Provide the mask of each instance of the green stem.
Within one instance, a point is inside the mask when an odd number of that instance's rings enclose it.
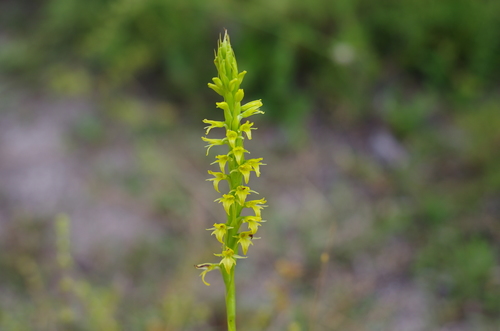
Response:
[[[228,331],[236,331],[236,297],[234,277],[234,272],[235,268],[233,267],[228,275],[224,268],[221,269],[224,281],[226,288],[226,305],[227,317]]]
[[[224,267],[221,270],[226,289],[226,306],[228,331],[236,331],[236,297],[235,280],[234,278],[236,266],[233,266],[228,274]],[[226,239],[226,246],[232,249],[236,253],[238,252],[237,241],[234,237],[238,234],[239,226],[237,219],[240,214],[242,207],[238,207],[236,203],[230,207],[230,216],[229,214],[227,224],[234,227],[228,231]],[[229,183],[231,191],[236,190],[239,185],[241,185],[242,179],[242,175],[237,172],[233,172],[233,170],[237,169],[237,163],[233,156],[229,163],[230,178]],[[238,145],[242,145],[240,139],[238,139]]]

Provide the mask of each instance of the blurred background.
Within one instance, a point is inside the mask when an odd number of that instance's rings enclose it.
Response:
[[[203,285],[193,264],[217,261],[218,244],[206,229],[225,215],[206,175],[218,147],[206,158],[202,118],[221,120],[223,115],[214,105],[220,98],[205,85],[217,74],[212,60],[218,37],[227,28],[241,69],[249,71],[243,84],[247,101],[263,98],[265,115],[253,117],[258,129],[246,146],[252,157],[265,157],[261,178],[252,179],[252,187],[268,200],[259,240],[250,250],[248,259],[237,262],[238,320],[239,330],[447,331],[500,330],[500,93],[500,1],[472,0],[309,0],[238,1],[166,0],[2,0],[0,10],[0,330],[83,330],[212,331],[225,329],[224,286],[216,271],[207,275],[210,287]]]

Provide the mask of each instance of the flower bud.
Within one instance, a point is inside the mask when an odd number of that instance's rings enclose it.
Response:
[[[210,83],[208,83],[208,87],[210,88],[220,95],[223,96],[223,92],[221,88],[221,87],[218,86],[214,84]]]
[[[255,100],[247,103],[242,106],[241,109],[243,111],[247,111],[247,110],[260,108],[263,104],[260,99],[259,100]]]
[[[244,92],[243,89],[239,89],[236,93],[235,95],[235,99],[234,101],[238,103],[241,102],[244,96]]]
[[[224,87],[223,86],[222,81],[221,82],[220,78],[216,77],[213,77],[212,79],[215,84],[220,88]]]
[[[239,87],[238,80],[239,79],[235,78],[233,79],[229,82],[229,86],[228,88],[230,92],[231,90],[231,92],[235,90]]]
[[[217,108],[224,109],[222,110],[229,111],[229,105],[225,102],[217,102],[216,104]]]
[[[239,85],[241,85],[244,77],[245,76],[247,72],[245,71],[243,71],[239,73],[238,76],[238,81]]]

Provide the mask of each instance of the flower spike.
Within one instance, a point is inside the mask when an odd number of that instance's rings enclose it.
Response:
[[[256,128],[254,123],[244,119],[251,116],[264,113],[260,108],[264,105],[260,99],[242,104],[242,100],[246,97],[242,84],[246,71],[239,72],[237,62],[226,31],[223,37],[218,40],[214,63],[217,69],[217,74],[207,86],[224,98],[215,103],[216,107],[222,110],[218,120],[212,120],[204,119],[206,136],[215,128],[222,128],[225,132],[221,139],[201,138],[207,143],[206,150],[207,155],[213,146],[227,145],[227,151],[217,155],[211,165],[217,165],[218,170],[207,172],[214,177],[207,179],[221,195],[215,202],[221,203],[228,220],[215,223],[208,229],[218,242],[222,244],[222,252],[214,255],[220,257],[220,261],[216,263],[206,263],[194,266],[203,270],[200,275],[204,284],[210,285],[205,279],[206,274],[213,269],[220,269],[226,286],[226,302],[235,302],[235,291],[230,289],[234,284],[236,260],[247,257],[237,255],[240,246],[243,255],[247,255],[250,246],[254,244],[255,234],[265,221],[262,218],[261,213],[267,202],[264,198],[247,201],[248,196],[252,193],[259,194],[250,188],[251,171],[255,172],[256,177],[260,177],[260,166],[265,165],[262,158],[246,159],[245,153],[250,153],[245,147],[246,139],[253,140]],[[228,312],[228,329],[232,330],[236,329],[234,314]],[[252,216],[241,216],[245,208],[253,210]],[[228,186],[221,187],[220,181],[226,181],[229,188],[226,193],[222,191]]]

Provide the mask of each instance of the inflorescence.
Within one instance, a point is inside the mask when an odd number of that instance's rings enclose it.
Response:
[[[244,147],[244,139],[252,140],[252,131],[256,129],[250,120],[242,121],[251,116],[265,113],[259,109],[262,105],[261,100],[252,101],[241,105],[244,95],[244,90],[239,88],[247,71],[238,72],[235,56],[226,31],[224,38],[219,40],[214,62],[218,72],[218,77],[213,77],[213,83],[207,84],[210,88],[223,97],[224,101],[216,103],[216,107],[224,111],[224,121],[204,120],[207,136],[212,129],[225,129],[225,137],[220,139],[202,137],[203,141],[207,142],[207,155],[213,146],[228,146],[228,154],[217,155],[213,164],[217,164],[220,171],[207,171],[213,178],[206,179],[213,182],[214,189],[220,193],[220,182],[228,182],[228,191],[215,201],[221,204],[227,216],[226,223],[215,223],[212,228],[208,229],[222,245],[222,252],[214,255],[222,258],[219,263],[204,263],[195,266],[203,271],[200,275],[205,284],[209,285],[205,280],[205,276],[209,271],[222,268],[228,275],[236,264],[236,259],[246,258],[237,254],[240,245],[243,255],[247,254],[249,246],[253,245],[253,240],[258,229],[264,221],[261,215],[261,210],[265,207],[266,202],[264,198],[251,200],[249,196],[258,194],[248,186],[252,172],[258,177],[260,176],[260,166],[265,165],[262,158],[244,158],[249,152]],[[252,209],[253,216],[240,216],[243,208]],[[240,229],[244,223],[246,228]]]

